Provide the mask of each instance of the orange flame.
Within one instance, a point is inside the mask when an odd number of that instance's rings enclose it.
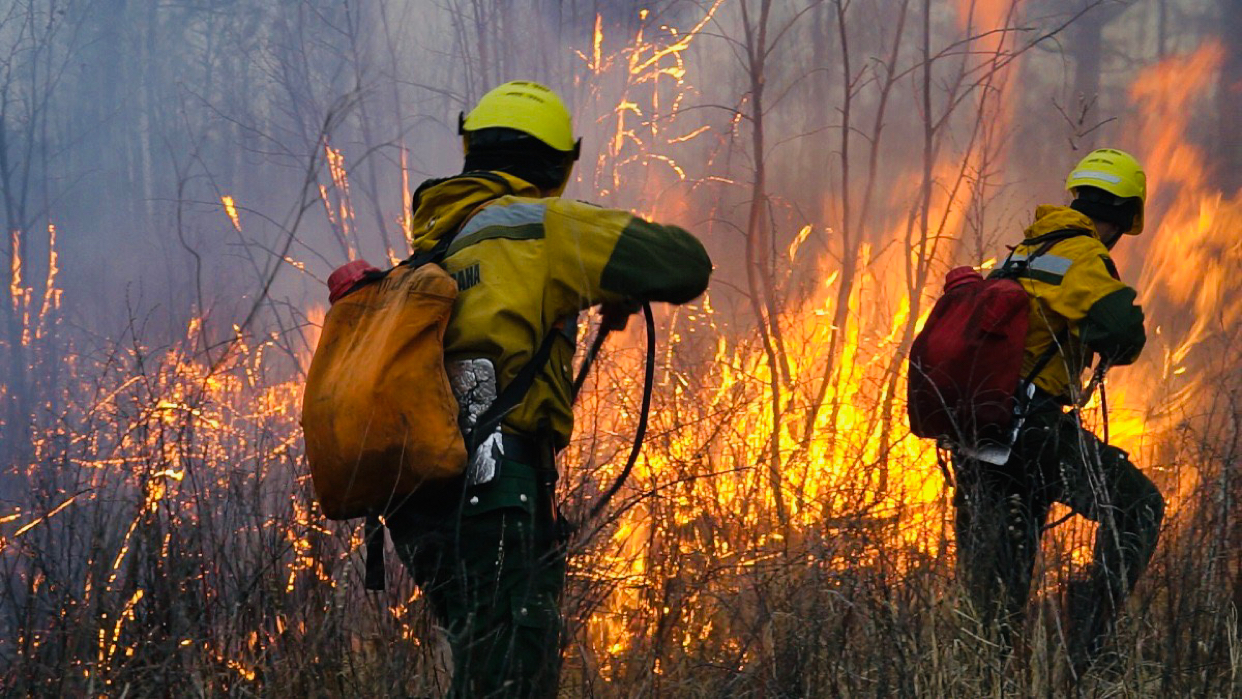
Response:
[[[225,194],[221,199],[225,212],[233,226],[239,232],[242,230],[239,217],[233,197]]]

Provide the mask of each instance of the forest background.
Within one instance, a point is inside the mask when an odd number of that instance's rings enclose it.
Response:
[[[1068,691],[1061,591],[1089,560],[1092,527],[1073,519],[1046,534],[1026,644],[1005,661],[954,586],[951,494],[931,445],[911,437],[904,416],[903,355],[952,265],[991,266],[1020,235],[1036,203],[1064,203],[1063,175],[1090,148],[1120,146],[1148,165],[1148,230],[1115,251],[1122,277],[1140,289],[1151,337],[1143,360],[1110,378],[1107,431],[1165,491],[1170,506],[1160,549],[1121,626],[1119,672],[1087,679],[1107,693],[1227,695],[1239,689],[1242,528],[1236,514],[1240,370],[1237,359],[1242,255],[1242,4],[1237,0],[511,0],[280,0],[13,0],[0,8],[0,196],[3,215],[0,304],[0,685],[7,694],[148,696],[175,685],[200,695],[432,694],[445,685],[446,653],[417,592],[394,565],[388,593],[363,593],[359,531],[321,519],[309,491],[297,419],[302,379],[326,305],[325,275],[350,258],[385,263],[405,257],[410,193],[425,178],[455,173],[461,161],[455,118],[493,84],[522,77],[548,83],[568,100],[584,149],[567,195],[682,225],[703,237],[718,267],[709,293],[692,306],[658,310],[660,349],[651,429],[640,464],[606,514],[579,529],[567,598],[566,696],[761,696],[1054,694]],[[578,408],[578,437],[561,459],[564,510],[580,522],[620,470],[637,420],[642,331],[612,340]],[[1098,395],[1083,414],[1089,427],[1106,429]]]

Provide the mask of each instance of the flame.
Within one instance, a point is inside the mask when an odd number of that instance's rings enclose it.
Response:
[[[596,14],[592,45],[592,58],[588,66],[591,71],[598,74],[603,69],[603,64],[601,59],[603,39],[604,40],[602,21],[602,15]]]
[[[17,539],[30,530],[54,516],[72,504],[82,494],[80,493],[67,499],[44,515],[37,518],[23,525],[13,533],[13,538]],[[20,511],[4,518],[0,518],[0,523],[13,520],[20,516]]]
[[[1158,457],[1160,444],[1178,430],[1193,423],[1196,403],[1213,394],[1216,371],[1212,366],[1242,314],[1242,302],[1235,274],[1242,256],[1232,232],[1242,227],[1242,192],[1221,192],[1212,179],[1213,172],[1205,153],[1185,137],[1192,131],[1191,117],[1201,111],[1218,74],[1224,54],[1221,45],[1208,42],[1189,54],[1171,57],[1137,76],[1128,94],[1140,117],[1132,151],[1145,165],[1149,186],[1145,231],[1138,239],[1127,238],[1118,247],[1117,255],[1123,270],[1131,276],[1136,268],[1141,299],[1149,317],[1149,346],[1140,365],[1119,373],[1109,384],[1112,409],[1110,425],[1116,444],[1167,470],[1167,458]],[[1169,514],[1173,517],[1200,480],[1196,469],[1180,467],[1167,480],[1175,489],[1169,496]]]
[[[38,314],[39,325],[34,337],[42,339],[49,330],[48,323],[54,312],[59,310],[62,296],[62,292],[57,286],[57,277],[59,273],[57,242],[57,230],[54,224],[49,223],[47,227],[48,237],[48,269],[44,284],[44,292],[42,305]]]
[[[585,630],[606,678],[617,670],[608,659],[644,642],[663,614],[675,613],[683,628],[712,630],[713,619],[695,603],[704,592],[690,593],[677,611],[653,604],[649,585],[667,575],[652,547],[681,531],[682,554],[710,556],[714,574],[724,578],[758,564],[792,534],[773,520],[774,500],[764,470],[766,435],[777,429],[791,526],[812,528],[834,520],[836,513],[867,511],[894,522],[884,541],[888,549],[867,554],[892,560],[898,551],[937,557],[947,514],[944,486],[931,445],[909,438],[901,399],[887,394],[905,381],[888,382],[910,327],[921,328],[930,304],[915,306],[901,270],[917,266],[919,252],[903,246],[909,230],[899,224],[881,238],[899,243],[877,250],[863,245],[858,267],[868,272],[849,296],[845,327],[835,328],[822,322],[838,303],[829,288],[840,279],[840,260],[825,253],[816,265],[824,282],[813,295],[785,309],[776,323],[788,341],[790,374],[785,420],[774,426],[769,412],[771,372],[753,338],[715,334],[726,322],[715,317],[707,297],[702,308],[686,307],[667,318],[670,345],[693,333],[712,333],[716,338],[714,358],[679,372],[667,367],[663,387],[676,395],[659,413],[688,416],[655,430],[665,436],[658,447],[649,446],[632,477],[634,493],[663,493],[653,499],[672,502],[670,509],[642,499],[629,508],[610,532],[609,553],[581,561],[574,574],[606,584],[612,592]],[[1140,143],[1153,187],[1147,220],[1152,224],[1169,188],[1196,192],[1165,211],[1141,274],[1122,275],[1141,289],[1150,314],[1163,296],[1194,307],[1193,324],[1174,338],[1164,332],[1165,366],[1152,369],[1154,346],[1142,365],[1118,373],[1109,383],[1110,437],[1163,485],[1173,484],[1168,512],[1172,518],[1196,481],[1179,473],[1165,479],[1152,449],[1185,412],[1189,382],[1151,382],[1153,373],[1172,380],[1197,375],[1186,363],[1223,317],[1228,328],[1242,310],[1242,294],[1229,293],[1230,271],[1240,263],[1237,244],[1222,232],[1242,227],[1237,201],[1212,190],[1204,157],[1185,141],[1195,102],[1204,98],[1219,66],[1220,48],[1210,46],[1141,74],[1130,94],[1145,117]],[[677,139],[650,134],[654,101],[627,92],[613,110],[608,183],[620,187],[619,165],[656,159],[648,152],[672,144]],[[614,397],[633,393],[642,365],[623,353],[614,378],[582,406],[585,450],[609,435],[625,435],[633,411]],[[1005,51],[1015,3],[975,4],[979,41],[996,67],[995,86],[1002,95],[1015,62]],[[1078,568],[1091,561],[1091,525],[1076,517],[1046,537],[1050,553]],[[934,237],[961,231],[973,192],[962,189],[937,193],[926,221]],[[820,353],[834,331],[843,335],[837,373],[826,388],[825,403],[838,409],[820,412],[806,428],[797,427],[810,399],[806,388],[832,359]],[[941,159],[932,169],[935,182],[954,182],[960,173],[994,168],[999,160],[979,147]],[[703,541],[692,531],[697,521],[714,514],[754,535],[745,554],[728,541]],[[687,428],[710,415],[730,415],[724,433],[709,440]],[[982,112],[997,131],[1012,122],[1014,103],[1006,97]],[[676,218],[677,203],[664,194],[650,213],[661,219]],[[787,250],[792,263],[812,228],[802,223]],[[1088,426],[1102,432],[1099,398],[1085,409]],[[569,453],[566,463],[594,463],[590,451]],[[1167,326],[1177,311],[1158,311],[1150,317]],[[670,474],[684,474],[689,463],[695,475],[670,485]],[[615,472],[606,467],[591,477],[606,484]],[[930,289],[912,289],[914,295],[934,295],[938,280],[929,280]],[[943,260],[948,252],[932,244],[927,256]],[[661,71],[680,88],[685,74]],[[917,173],[909,184],[893,186],[896,191],[917,189]],[[995,267],[995,257],[976,262],[980,270]],[[685,647],[695,644],[694,634],[686,634]],[[891,398],[889,413],[878,410]]]
[[[347,168],[343,151],[325,143],[323,147],[331,184],[318,183],[319,198],[324,207],[325,216],[344,256],[351,261],[359,258],[356,240],[356,215],[352,202]],[[394,252],[389,250],[389,256],[393,258]]]
[[[1003,54],[1008,37],[1016,32],[1013,22],[1022,0],[957,0],[958,12],[957,17],[960,27],[967,31],[973,41],[977,43],[983,52],[996,55]]]
[[[666,435],[657,447],[649,445],[631,477],[634,493],[656,492],[671,505],[666,510],[644,500],[629,508],[609,533],[608,553],[576,561],[575,574],[608,585],[608,599],[587,624],[587,634],[605,679],[617,670],[608,659],[646,641],[663,616],[677,614],[680,626],[702,630],[683,637],[687,649],[709,637],[716,623],[707,603],[696,613],[700,592],[690,593],[677,610],[653,603],[647,585],[668,575],[651,549],[672,532],[685,532],[674,545],[682,554],[710,556],[714,573],[724,579],[742,579],[748,570],[774,560],[789,542],[861,508],[895,522],[888,545],[935,556],[939,542],[926,534],[943,522],[943,484],[931,446],[906,437],[900,402],[891,402],[887,415],[879,410],[891,388],[877,394],[871,387],[886,384],[909,326],[919,323],[929,309],[921,309],[916,319],[900,274],[869,274],[850,291],[845,327],[835,328],[820,320],[833,314],[840,271],[832,251],[817,255],[823,281],[810,296],[786,308],[776,322],[790,349],[785,418],[773,425],[771,369],[751,337],[734,337],[719,331],[729,323],[716,315],[710,294],[699,304],[675,310],[668,319],[669,367],[676,366],[675,347],[699,333],[716,338],[713,358],[681,370],[666,369],[661,391],[671,391],[673,397],[655,411],[653,431]],[[686,141],[674,121],[666,126],[647,116],[658,112],[658,100],[679,101],[687,85],[679,51],[644,46],[631,51],[628,71],[647,71],[644,81],[665,80],[665,91],[628,92],[616,103],[609,144],[611,171],[602,173],[613,187],[621,186],[621,167],[634,162],[662,161],[664,147]],[[626,435],[633,417],[632,405],[614,402],[617,395],[633,394],[641,368],[635,353],[612,358],[618,365],[613,379],[583,399],[583,444],[593,445],[605,435]],[[960,229],[970,194],[935,194],[928,220],[933,233]],[[857,268],[896,271],[909,267],[900,246],[886,246],[881,252],[863,244]],[[776,522],[776,497],[767,469],[754,467],[768,460],[768,436],[774,431],[784,474],[778,496],[787,502],[789,524]],[[703,538],[697,523],[715,515],[752,536]],[[790,261],[797,259],[816,227],[802,223],[786,249]],[[665,195],[653,197],[655,218],[675,219],[682,204]],[[813,388],[831,362],[842,369],[825,377],[824,409],[812,414]],[[707,424],[727,414],[723,435],[700,435],[686,425]],[[937,180],[952,182],[963,166],[946,160],[934,170]],[[683,36],[670,29],[674,49],[685,49],[701,26]],[[824,355],[831,333],[844,337],[838,358]],[[566,464],[593,462],[592,454],[574,451],[565,457]],[[605,484],[615,475],[611,464],[590,477]],[[900,298],[892,312],[875,301],[882,298]],[[846,562],[811,558],[806,564],[836,566]],[[697,474],[668,486],[669,474],[687,473]],[[889,233],[892,240],[905,238],[905,223]],[[654,56],[670,62],[662,68],[649,61]],[[683,168],[675,167],[677,181],[688,178]],[[865,555],[879,559],[883,554],[874,548]]]
[[[144,590],[138,588],[125,604],[121,612],[117,616],[109,635],[105,627],[101,626],[99,633],[98,667],[108,667],[116,653],[122,626],[126,621],[134,619],[134,608],[143,598],[145,594]],[[105,612],[102,618],[107,621],[108,616]],[[132,656],[132,648],[128,648],[128,654]],[[111,684],[111,681],[106,679],[105,684]]]
[[[414,236],[413,227],[413,218],[412,197],[410,185],[410,174],[408,160],[408,149],[403,145],[400,151],[400,164],[402,185],[400,210],[402,211],[401,226],[407,245],[412,245]],[[396,265],[398,261],[397,255],[391,255],[389,263]]]
[[[348,221],[352,221],[354,217],[353,207],[349,200],[349,187],[347,173],[345,166],[344,157],[341,151],[325,144],[326,159],[333,184],[340,193],[340,200],[337,205],[339,209],[339,219],[343,225]],[[328,213],[331,220],[333,214],[329,205]],[[325,195],[325,204],[329,203]]]
[[[241,232],[242,228],[233,197],[225,194],[221,199],[225,212],[236,231]]]
[[[11,244],[12,256],[10,262],[10,296],[16,308],[19,301],[23,294],[22,283],[22,266],[21,237],[18,229],[11,231]]]
[[[686,91],[686,53],[716,16],[724,0],[715,0],[691,29],[685,33],[667,25],[660,27],[664,40],[647,40],[646,9],[640,12],[641,23],[635,35],[615,57],[602,54],[605,40],[602,18],[597,15],[592,41],[592,54],[576,53],[596,79],[590,83],[591,97],[600,113],[609,113],[610,130],[600,141],[609,145],[599,157],[591,186],[602,198],[622,190],[628,169],[643,168],[643,176],[637,180],[646,183],[640,199],[660,203],[658,193],[669,190],[662,178],[646,167],[654,162],[662,165],[680,181],[687,179],[685,170],[672,155],[662,151],[663,147],[688,142],[708,132],[710,128],[700,125],[677,134],[667,133],[663,121],[678,110]],[[601,88],[614,73],[623,81],[620,98],[608,106],[604,103]],[[666,211],[671,202],[664,202],[663,207]]]
[[[1237,321],[1242,303],[1230,293],[1239,255],[1236,243],[1221,232],[1239,224],[1239,204],[1237,194],[1230,200],[1210,186],[1210,169],[1202,152],[1180,137],[1188,128],[1195,106],[1219,69],[1224,53],[1218,44],[1207,44],[1190,56],[1171,60],[1142,76],[1131,89],[1131,99],[1142,107],[1146,119],[1141,129],[1151,188],[1148,199],[1172,201],[1168,209],[1155,226],[1142,269],[1141,284],[1144,302],[1165,299],[1192,311],[1193,322],[1171,353],[1175,364],[1184,361],[1191,348],[1213,332],[1214,323]]]

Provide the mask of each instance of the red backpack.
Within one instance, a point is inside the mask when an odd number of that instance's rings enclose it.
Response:
[[[1060,241],[1087,232],[1071,230],[1053,232],[1029,241],[1043,244],[1025,259],[1012,256],[986,280],[973,267],[958,267],[947,273],[943,294],[937,301],[910,349],[908,373],[908,414],[912,433],[923,438],[942,438],[954,444],[971,446],[990,441],[1007,444],[1015,415],[1015,402],[1022,378],[1021,371],[1029,318],[1029,296],[1017,279],[1025,274],[1031,262]],[[1039,373],[1054,354],[1049,352],[1037,362],[1026,383]]]

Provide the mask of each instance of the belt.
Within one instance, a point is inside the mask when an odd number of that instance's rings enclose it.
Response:
[[[522,463],[540,472],[547,467],[551,449],[550,445],[545,441],[526,435],[507,433],[501,433],[501,445],[505,459]]]

